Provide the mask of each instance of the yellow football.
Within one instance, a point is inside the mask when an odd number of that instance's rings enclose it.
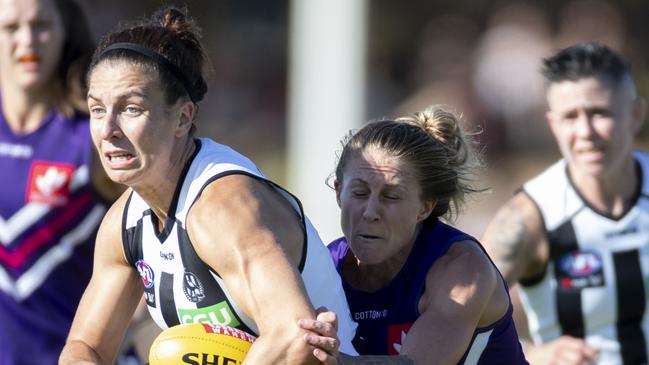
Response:
[[[202,323],[184,324],[168,328],[159,334],[152,344],[149,353],[149,365],[179,365],[183,364],[194,365],[237,365],[242,363],[255,337],[241,330],[226,326]]]

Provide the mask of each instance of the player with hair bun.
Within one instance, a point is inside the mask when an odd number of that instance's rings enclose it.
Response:
[[[472,151],[470,137],[464,133],[455,114],[438,107],[432,107],[407,117],[372,122],[346,137],[336,170],[334,186],[338,203],[341,208],[341,223],[344,236],[328,246],[340,274],[353,318],[359,325],[353,344],[362,356],[337,355],[326,351],[315,350],[316,356],[328,364],[526,364],[512,318],[512,306],[505,281],[476,239],[442,222],[441,218],[449,218],[459,212],[465,195],[481,190],[473,186],[473,169],[481,164]],[[329,323],[305,320],[300,325],[330,335]]]
[[[103,364],[112,362],[131,315],[143,294],[151,316],[162,329],[185,323],[206,322],[238,328],[258,337],[247,354],[246,364],[318,364],[304,338],[308,332],[296,325],[299,318],[316,318],[314,306],[325,306],[339,314],[340,350],[350,351],[354,328],[340,281],[327,250],[303,211],[298,199],[265,177],[250,160],[228,147],[206,138],[197,138],[193,136],[198,104],[208,90],[203,75],[207,58],[193,22],[182,9],[167,6],[146,20],[107,35],[95,51],[88,76],[89,88],[87,99],[91,117],[91,135],[110,179],[130,187],[107,212],[99,230],[93,275],[77,311],[60,364],[81,363]],[[339,345],[326,342],[321,344],[335,353]]]

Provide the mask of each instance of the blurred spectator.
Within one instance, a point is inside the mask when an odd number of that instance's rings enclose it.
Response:
[[[411,74],[409,76],[409,83],[415,91],[397,106],[397,114],[407,114],[424,108],[432,102],[445,105],[462,115],[463,120],[472,125],[482,124],[471,89],[472,61],[467,55],[471,53],[479,33],[477,26],[471,21],[465,17],[453,15],[443,15],[432,19],[423,29],[417,46]],[[477,129],[470,126],[464,126],[470,131]]]
[[[525,3],[514,3],[498,10],[490,18],[488,27],[484,32],[475,51],[475,70],[474,87],[479,98],[486,108],[486,116],[485,131],[489,144],[486,149],[490,152],[501,152],[511,148],[517,149],[526,148],[547,148],[551,142],[547,128],[538,121],[543,120],[542,104],[543,100],[543,82],[538,72],[540,65],[539,60],[552,50],[552,41],[548,22],[539,8]]]
[[[607,45],[613,49],[621,49],[625,44],[626,31],[624,21],[615,3],[609,2],[602,0],[573,0],[565,4],[560,10],[558,17],[558,28],[555,43],[555,48],[563,48],[578,42],[591,41],[597,41]]]

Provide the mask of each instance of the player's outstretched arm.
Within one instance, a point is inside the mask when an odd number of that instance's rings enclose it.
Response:
[[[288,202],[267,184],[243,175],[233,175],[219,179],[207,186],[191,210],[188,217],[188,232],[199,256],[219,274],[237,304],[258,325],[259,335],[247,355],[245,363],[258,365],[269,364],[316,364],[317,360],[311,353],[311,348],[301,339],[306,332],[297,326],[298,318],[315,318],[315,312],[308,298],[297,268],[302,255],[304,234],[301,228],[298,214]]]
[[[142,294],[140,279],[136,272],[127,265],[122,246],[121,231],[121,218],[126,196],[122,196],[110,209],[102,222],[97,237],[94,260],[93,275],[79,305],[66,343],[59,360],[59,364],[112,364],[116,355],[126,329],[133,313]]]

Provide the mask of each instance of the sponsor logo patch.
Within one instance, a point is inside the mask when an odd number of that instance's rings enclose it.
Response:
[[[184,364],[193,365],[238,365],[242,363],[232,358],[223,356],[211,354],[203,353],[184,353],[182,359]]]
[[[237,327],[240,323],[235,316],[234,313],[226,301],[221,302],[205,308],[189,309],[178,309],[178,315],[180,322],[184,324],[191,323],[210,323],[233,327]]]
[[[401,347],[403,343],[408,332],[412,325],[412,323],[401,323],[403,324],[388,325],[388,332],[387,345],[388,355],[399,355],[401,351]]]
[[[603,270],[603,262],[601,256],[597,251],[591,250],[582,250],[568,253],[561,256],[557,262],[558,266],[558,275],[557,279],[561,288],[565,290],[578,290],[589,287],[600,287],[605,285]]]
[[[168,261],[174,260],[175,256],[173,252],[169,252],[167,253],[160,251],[160,257],[165,260]]]
[[[384,310],[367,310],[363,311],[353,312],[354,320],[357,321],[371,320],[375,320],[383,318],[386,318],[388,314],[388,310],[386,309],[382,309]]]
[[[0,156],[9,156],[15,158],[19,158],[26,159],[31,158],[33,154],[33,150],[32,146],[28,145],[15,144],[11,143],[0,142]]]
[[[154,281],[154,272],[152,268],[143,260],[138,260],[135,264],[135,266],[141,276],[142,282],[145,288],[149,288],[153,287]]]
[[[39,161],[34,161],[31,166],[26,194],[26,202],[33,202],[42,203],[54,206],[62,206],[67,203],[70,195],[69,186],[75,167],[71,164],[58,163]]]
[[[253,343],[256,338],[252,335],[244,331],[240,330],[236,328],[224,326],[216,324],[208,323],[204,323],[203,326],[206,332],[207,333],[222,334],[233,337],[237,338]]]
[[[635,226],[631,226],[626,228],[619,231],[613,231],[605,233],[605,237],[608,238],[612,238],[620,236],[629,235],[638,233],[639,229]]]

